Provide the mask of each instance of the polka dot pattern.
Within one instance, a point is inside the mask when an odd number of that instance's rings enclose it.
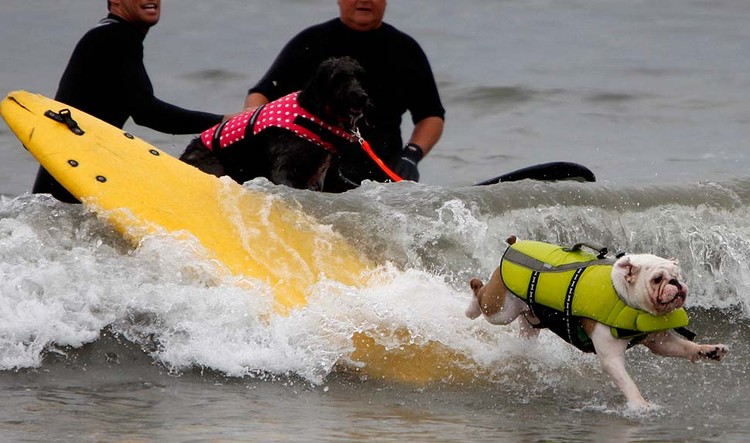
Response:
[[[342,128],[324,122],[300,106],[297,100],[298,91],[271,102],[264,106],[257,118],[252,129],[254,135],[269,127],[275,127],[285,129],[293,132],[298,136],[334,153],[336,152],[335,147],[328,141],[322,139],[320,133],[329,132],[348,141],[352,141],[352,135]],[[222,149],[239,142],[247,137],[247,127],[255,111],[254,109],[238,115],[223,123],[215,126],[201,133],[201,139],[204,145],[210,149],[213,149],[213,141],[216,131],[221,131],[219,138],[219,145]],[[295,122],[298,116],[312,123],[308,128],[300,125]]]
[[[227,122],[218,124],[211,128],[205,131],[201,135],[201,139],[205,146],[211,149],[213,146],[213,137],[217,130],[221,130],[220,139],[220,148],[224,148],[245,139],[245,130],[255,110],[254,109],[242,113],[228,120]]]

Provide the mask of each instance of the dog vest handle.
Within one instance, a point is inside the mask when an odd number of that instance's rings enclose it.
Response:
[[[569,248],[562,248],[566,252],[570,252],[581,251],[584,246],[588,247],[590,249],[594,250],[597,254],[597,258],[601,259],[605,258],[608,252],[608,248],[604,247],[591,243],[584,242],[576,243],[576,244]]]

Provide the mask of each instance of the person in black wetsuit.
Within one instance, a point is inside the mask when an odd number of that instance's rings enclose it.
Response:
[[[358,61],[365,71],[365,88],[374,106],[366,114],[366,122],[360,124],[361,135],[368,141],[375,152],[386,164],[404,179],[418,181],[419,175],[417,164],[437,143],[442,133],[445,113],[428,59],[418,43],[410,36],[383,21],[387,0],[338,0],[339,17],[303,30],[288,42],[262,79],[249,90],[245,103],[246,108],[256,107],[302,88],[320,63],[330,57],[350,56]],[[356,187],[364,179],[385,181],[389,178],[359,147],[354,146],[343,153],[327,174],[324,191],[339,192]],[[402,116],[408,110],[415,126],[407,144],[403,144],[401,133]]]
[[[165,133],[182,134],[198,133],[220,122],[225,116],[215,114],[184,109],[162,101],[154,96],[153,88],[143,63],[143,44],[147,31],[158,22],[160,15],[160,0],[109,0],[108,5],[109,14],[96,26],[87,32],[78,43],[61,78],[55,99],[81,110],[121,129],[130,116],[136,123]],[[33,188],[33,193],[50,193],[59,200],[71,203],[78,202],[45,169],[40,167]]]

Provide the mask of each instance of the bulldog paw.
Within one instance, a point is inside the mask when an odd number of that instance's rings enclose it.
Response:
[[[654,405],[641,397],[640,399],[630,400],[626,403],[628,412],[636,414],[643,414],[653,409],[654,409]]]
[[[717,361],[721,361],[725,357],[728,352],[728,347],[722,344],[716,345],[701,345],[698,354],[699,358]]]

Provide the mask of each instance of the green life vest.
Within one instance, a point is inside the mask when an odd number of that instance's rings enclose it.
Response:
[[[578,319],[582,317],[589,318],[611,327],[613,335],[618,338],[626,338],[642,336],[648,333],[686,327],[688,323],[687,312],[681,308],[659,317],[644,311],[627,306],[618,296],[611,282],[611,273],[614,260],[601,258],[577,248],[565,249],[559,246],[535,241],[518,241],[506,249],[500,266],[503,282],[511,292],[527,302],[534,311],[555,311],[558,322],[562,322],[562,328],[550,328],[568,342],[580,347],[580,340],[587,341],[587,337],[581,337],[582,331]],[[534,309],[539,305],[543,309]]]

